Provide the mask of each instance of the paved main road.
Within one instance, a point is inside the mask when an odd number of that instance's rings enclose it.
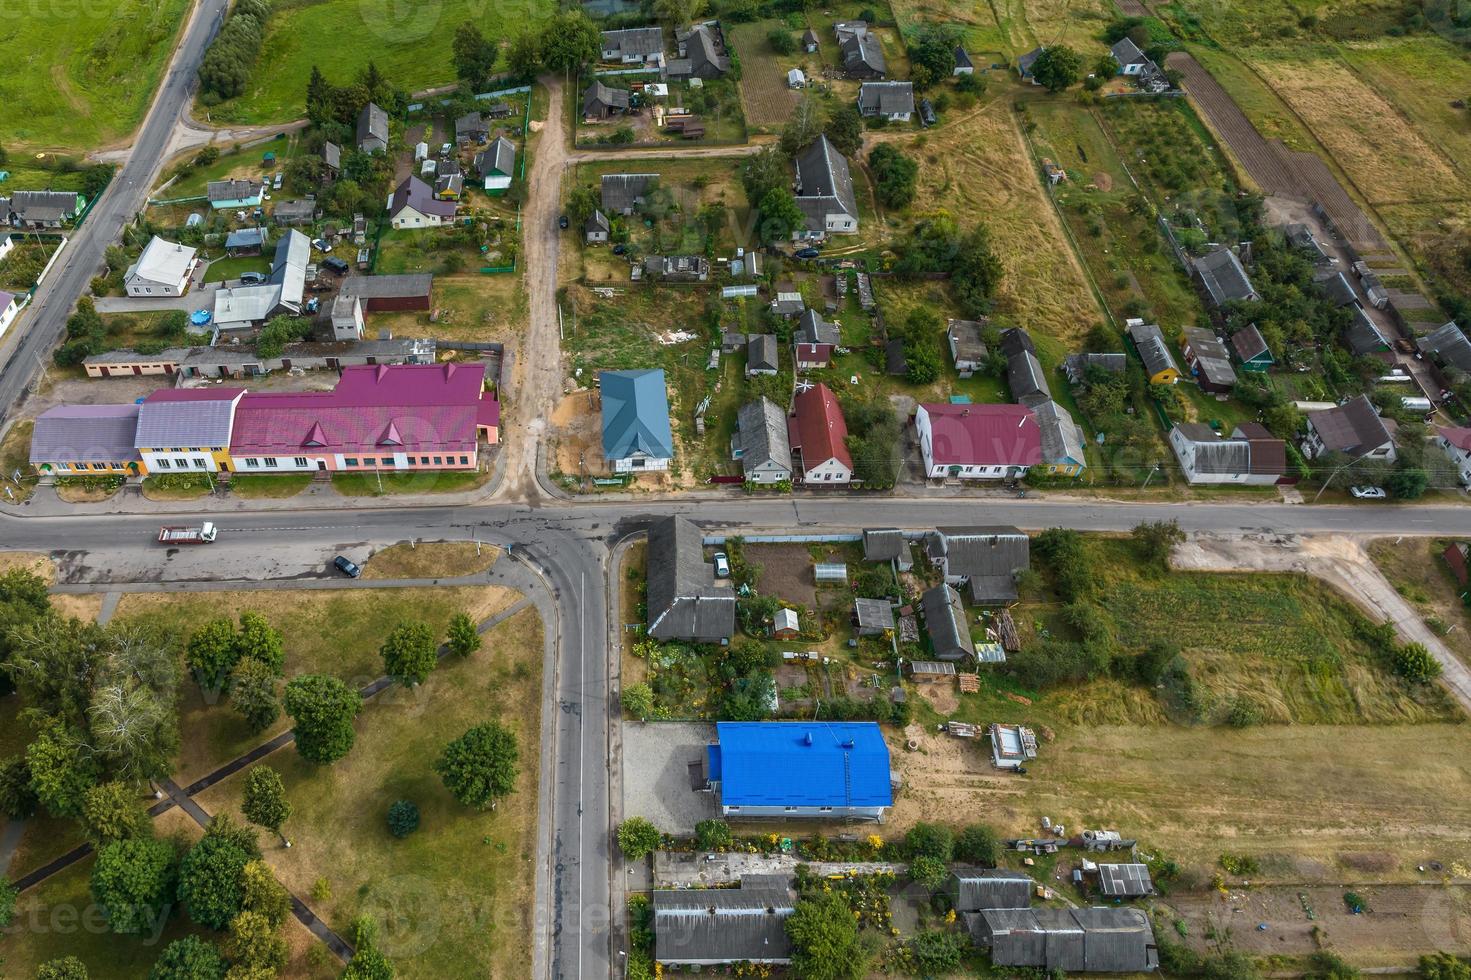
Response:
[[[199,0],[169,65],[167,74],[126,161],[71,241],[65,256],[39,290],[17,326],[24,332],[0,371],[0,422],[16,409],[27,385],[63,335],[66,319],[100,268],[108,245],[116,241],[122,229],[142,207],[169,145],[174,129],[187,112],[195,85],[197,68],[227,9],[229,0]]]

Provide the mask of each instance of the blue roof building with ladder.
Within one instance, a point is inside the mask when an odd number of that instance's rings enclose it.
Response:
[[[717,724],[717,741],[707,746],[707,778],[719,797],[722,815],[729,818],[765,817],[882,820],[893,799],[889,752],[878,725],[871,722],[731,722]]]

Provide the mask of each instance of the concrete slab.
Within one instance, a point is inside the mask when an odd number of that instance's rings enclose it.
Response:
[[[715,739],[715,725],[707,723],[655,722],[646,723],[622,722],[623,754],[623,818],[642,816],[654,823],[660,830],[673,833],[692,833],[697,822],[718,815],[714,794],[691,789],[690,766],[702,762],[707,744]]]

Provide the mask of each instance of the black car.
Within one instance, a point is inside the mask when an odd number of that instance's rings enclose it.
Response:
[[[257,272],[243,272],[240,277],[240,281],[242,285],[257,285],[264,284],[267,279],[265,274]]]
[[[345,274],[350,267],[346,261],[336,257],[330,257],[323,260],[322,264],[327,268],[338,274]]]
[[[361,574],[361,568],[344,556],[338,555],[333,562],[333,566],[339,571],[351,578],[358,578]]]
[[[612,249],[613,254],[622,256],[627,253],[627,247],[623,244],[615,244]]]
[[[820,256],[820,252],[817,248],[807,247],[797,251],[795,254],[796,257],[802,259],[815,259]]]
[[[564,230],[568,228],[570,223],[567,215],[563,215],[559,217],[558,223],[559,227]]]

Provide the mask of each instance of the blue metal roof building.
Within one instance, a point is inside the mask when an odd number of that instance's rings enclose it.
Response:
[[[889,754],[878,725],[871,722],[845,723],[831,722],[717,723],[717,742],[706,747],[709,784],[719,793],[722,815],[729,817],[767,817],[881,820],[893,801]]]
[[[600,375],[600,389],[602,404],[602,437],[605,457],[617,473],[667,469],[674,451],[664,370],[647,370],[603,371]]]

